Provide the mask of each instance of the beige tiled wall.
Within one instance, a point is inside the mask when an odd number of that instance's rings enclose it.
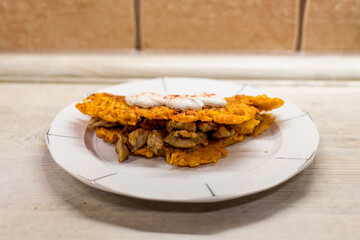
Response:
[[[360,0],[307,0],[307,5],[304,18],[303,45],[303,51],[309,51],[334,52],[360,52]]]
[[[128,49],[155,50],[207,50],[214,51],[223,50],[252,52],[267,51],[278,53],[299,51],[312,52],[344,52],[351,53],[360,51],[360,0],[0,0],[0,51],[45,50],[121,50]],[[301,7],[305,4],[305,13],[303,19]]]
[[[180,49],[203,50],[245,50],[249,51],[256,50],[281,50],[294,51],[296,46],[297,29],[299,14],[299,0],[258,0],[254,1],[242,0],[142,0],[140,5],[141,21],[141,36],[143,49]]]
[[[134,7],[133,0],[0,0],[0,49],[4,50],[21,49],[125,49],[134,48]]]

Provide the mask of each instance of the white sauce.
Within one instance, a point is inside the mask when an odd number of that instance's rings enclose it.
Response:
[[[166,106],[173,109],[185,110],[188,109],[197,110],[201,110],[205,106],[217,107],[221,107],[226,106],[227,102],[225,98],[212,94],[203,93],[199,95],[171,95],[163,96],[153,93],[143,93],[139,94],[134,94],[126,96],[126,101],[128,105],[133,106],[137,106],[145,108],[148,108],[156,106]]]
[[[175,109],[183,110],[190,109],[197,110],[201,110],[204,105],[204,103],[199,98],[192,96],[176,96],[176,97],[169,95],[171,96],[165,96],[166,101],[165,104],[167,106],[170,108]]]
[[[206,106],[221,107],[226,106],[227,102],[225,99],[226,98],[223,98],[214,94],[208,94],[204,93],[199,96],[200,98]]]
[[[127,104],[131,106],[138,106],[144,108],[149,108],[151,107],[164,105],[165,101],[163,97],[163,96],[153,93],[143,93],[139,94],[134,94],[126,96],[126,98],[125,99]]]

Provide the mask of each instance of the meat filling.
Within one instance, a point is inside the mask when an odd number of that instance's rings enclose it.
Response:
[[[164,138],[164,142],[167,143],[172,146],[180,148],[192,148],[196,146],[197,145],[195,141],[193,139],[189,138],[185,138],[177,137],[175,136],[175,132],[171,132],[168,136]]]
[[[135,130],[130,133],[128,137],[128,141],[133,152],[139,149],[145,145],[147,141],[148,137],[150,133],[148,130],[145,130],[141,128]]]
[[[174,131],[174,136],[178,138],[186,138],[195,139],[197,136],[198,135],[194,132],[190,132],[186,130],[180,130],[178,131]]]
[[[119,125],[117,122],[109,122],[104,120],[100,118],[94,117],[95,118],[91,118],[88,123],[88,129],[95,129],[100,127],[104,127],[108,128],[113,127]]]
[[[163,138],[161,132],[157,130],[153,130],[150,134],[147,140],[147,148],[153,152],[157,155],[160,155],[161,152],[164,144]]]
[[[214,130],[214,128],[215,128],[217,124],[213,122],[199,122],[197,123],[197,127],[200,131],[204,132],[208,132],[212,130]]]
[[[119,134],[119,139],[116,144],[115,149],[118,154],[118,158],[120,162],[121,162],[127,159],[130,154],[130,152],[125,143],[126,141],[124,137]]]
[[[208,146],[211,139],[218,139],[226,143],[238,142],[235,133],[242,135],[236,130],[236,126],[226,125],[210,122],[196,122],[182,123],[171,121],[166,122],[163,120],[160,121],[144,119],[139,125],[122,127],[122,130],[116,135],[120,138],[116,143],[116,150],[119,155],[119,161],[123,161],[128,158],[130,152],[148,156],[155,154],[157,156],[161,156],[169,154],[174,148],[185,149],[190,149],[199,146]],[[103,120],[93,118],[89,124],[92,128],[101,126],[106,136],[104,129],[119,129],[119,125],[114,127],[114,123],[107,122]]]
[[[213,138],[217,138],[218,139],[232,136],[233,134],[234,136],[235,131],[232,127],[228,126],[223,126],[223,125],[219,127],[212,135]]]
[[[180,130],[178,131],[174,131],[169,134],[164,140],[165,142],[174,147],[185,148],[190,148],[194,147],[198,145],[208,145],[208,142],[209,143],[207,134],[206,134],[202,132],[191,132],[184,130]]]
[[[196,126],[195,122],[187,122],[181,123],[183,122],[168,121],[166,124],[166,129],[169,133],[173,131],[174,130],[186,130],[191,132],[195,132],[196,130]]]

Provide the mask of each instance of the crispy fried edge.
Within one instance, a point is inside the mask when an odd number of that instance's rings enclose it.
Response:
[[[140,120],[143,117],[150,119],[170,119],[179,122],[212,121],[222,124],[239,124],[251,119],[258,113],[261,111],[267,111],[281,106],[285,102],[278,98],[270,98],[265,95],[256,96],[256,97],[241,95],[237,95],[226,99],[227,103],[226,107],[218,108],[207,108],[197,111],[193,110],[179,111],[163,106],[146,109],[127,105],[124,96],[118,96],[106,93],[97,93],[85,98],[82,103],[77,103],[76,108],[84,114],[94,117],[99,117],[110,122],[118,122],[124,125],[136,125]]]

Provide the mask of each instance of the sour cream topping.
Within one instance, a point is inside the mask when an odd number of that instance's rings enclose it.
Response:
[[[163,97],[163,96],[153,93],[144,92],[146,93],[128,95],[125,99],[128,105],[133,106],[137,106],[145,108],[149,108],[151,107],[165,105],[165,100]]]
[[[203,93],[199,95],[167,95],[165,96],[153,93],[149,93],[145,92],[146,93],[128,95],[125,99],[128,105],[133,106],[137,106],[145,108],[148,108],[156,106],[166,106],[173,109],[186,110],[186,109],[199,110],[206,106],[217,107],[221,107],[226,106],[227,102],[225,99],[215,94],[211,94]]]
[[[200,110],[205,106],[203,102],[201,99],[194,96],[190,96],[184,95],[186,96],[174,95],[169,95],[164,97],[165,101],[166,99],[165,105],[169,107],[169,108],[182,110],[191,109],[196,110]]]
[[[212,94],[202,93],[199,97],[203,102],[205,106],[220,107],[226,106],[227,102],[225,99],[225,98],[219,96],[215,94]]]

